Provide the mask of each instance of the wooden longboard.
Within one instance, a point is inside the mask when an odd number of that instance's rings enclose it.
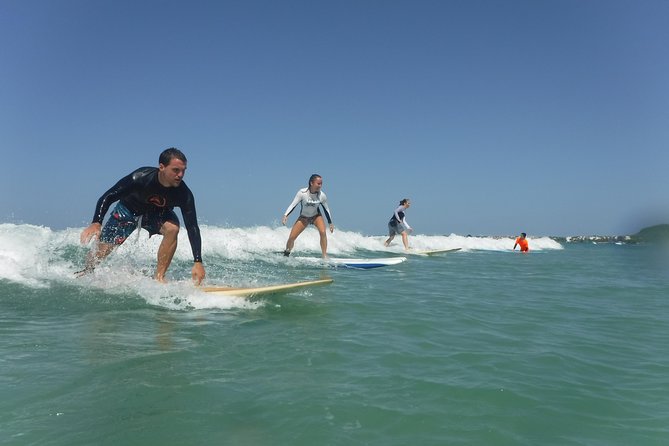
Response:
[[[332,283],[334,279],[328,278],[327,279],[323,279],[290,283],[265,286],[255,287],[232,287],[228,286],[214,287],[203,287],[201,290],[205,292],[218,295],[231,296],[246,297],[258,295],[289,292],[300,289],[317,286],[327,285]]]

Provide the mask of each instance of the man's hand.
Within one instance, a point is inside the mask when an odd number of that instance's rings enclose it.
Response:
[[[205,270],[202,264],[202,262],[195,262],[192,268],[192,279],[197,286],[199,286],[206,275]]]
[[[91,239],[94,238],[98,239],[100,235],[102,225],[99,223],[93,223],[83,230],[80,236],[80,240],[81,244],[88,244]]]

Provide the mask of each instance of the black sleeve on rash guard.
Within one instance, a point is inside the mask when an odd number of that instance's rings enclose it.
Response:
[[[332,219],[330,214],[326,208],[325,206],[321,205],[321,207],[329,224],[332,224]]]
[[[102,224],[105,216],[111,204],[117,201],[133,186],[134,182],[133,176],[135,172],[134,172],[124,177],[102,195],[99,199],[96,206],[94,216],[92,222]]]
[[[201,251],[201,236],[199,227],[197,222],[197,218],[193,193],[188,189],[186,202],[184,204],[181,208],[182,213],[193,255],[194,262],[202,262]]]

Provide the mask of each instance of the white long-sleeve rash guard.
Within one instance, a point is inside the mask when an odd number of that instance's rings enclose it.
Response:
[[[300,216],[306,217],[308,218],[313,217],[319,214],[319,207],[322,207],[326,218],[329,224],[332,224],[331,214],[327,202],[327,198],[325,193],[321,191],[318,193],[311,193],[308,187],[298,190],[293,200],[286,210],[284,214],[286,217],[293,211],[298,204],[301,204]]]

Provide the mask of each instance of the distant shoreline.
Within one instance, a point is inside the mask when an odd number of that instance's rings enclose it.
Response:
[[[633,244],[651,242],[664,242],[669,241],[669,224],[660,224],[641,229],[639,232],[633,235],[619,236],[584,236],[562,237],[549,237],[559,242],[563,241],[566,243],[581,243],[585,242],[606,243],[628,243]]]

